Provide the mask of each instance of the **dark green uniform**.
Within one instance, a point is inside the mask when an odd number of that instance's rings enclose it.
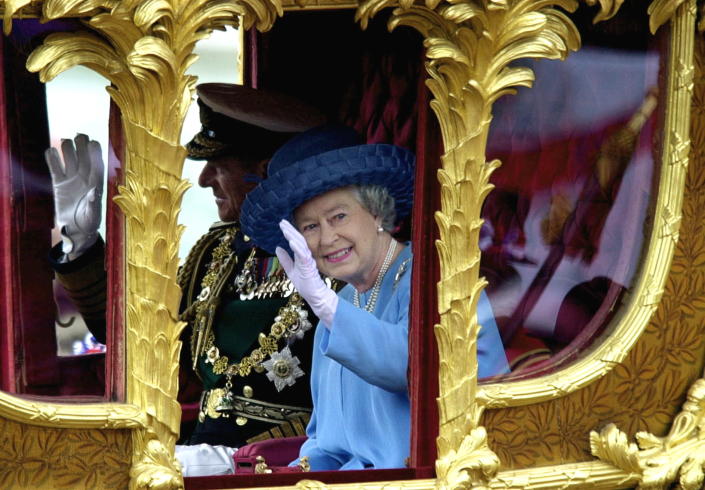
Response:
[[[311,412],[311,402],[309,378],[315,319],[299,296],[293,290],[276,258],[254,248],[233,223],[216,223],[193,247],[179,272],[178,281],[183,293],[179,317],[188,323],[183,336],[184,346],[180,362],[182,385],[194,371],[202,383],[198,420],[192,434],[182,434],[181,444],[221,444],[235,447],[266,438],[303,435]],[[74,262],[60,263],[60,245],[51,252],[57,276],[81,312],[89,313],[86,323],[97,338],[105,339],[104,294],[101,301],[95,301],[97,291],[105,291],[105,275],[103,269],[103,244],[100,242]]]
[[[204,386],[198,425],[188,442],[194,444],[202,442],[235,446],[272,437],[304,435],[311,409],[309,378],[313,333],[311,325],[316,321],[292,287],[277,259],[252,246],[233,224],[216,224],[193,248],[179,274],[179,282],[184,292],[181,308],[183,320],[189,323],[191,361]]]

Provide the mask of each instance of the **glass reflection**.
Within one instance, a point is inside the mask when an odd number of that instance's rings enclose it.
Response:
[[[643,49],[620,50],[588,45],[564,62],[544,60],[526,63],[536,72],[535,87],[498,101],[488,144],[488,158],[500,158],[502,165],[491,178],[496,187],[484,204],[481,244],[483,255],[483,273],[489,281],[488,292],[514,374],[535,375],[569,360],[603,331],[633,280],[643,245],[654,171],[653,141],[656,126],[658,51]]]
[[[105,88],[108,83],[105,78],[86,68],[78,66],[64,72],[46,84],[46,98],[51,147],[60,148],[62,139],[70,139],[81,133],[86,134],[99,143],[102,149],[102,160],[108,162],[108,121],[110,106],[110,100]],[[57,307],[56,328],[58,355],[62,356],[101,353],[106,351],[105,344],[98,341],[94,334],[90,332],[83,317],[59,281],[54,280],[54,296]],[[107,193],[101,191],[102,197],[100,205],[101,213],[98,232],[101,237],[105,237],[105,212],[107,204]],[[59,228],[55,227],[52,231],[52,245],[62,242]],[[102,183],[103,190],[107,187],[108,176],[104,171],[105,176]],[[105,334],[97,336],[103,343]],[[104,292],[101,296],[103,302],[105,297]]]
[[[9,249],[2,251],[3,275],[2,328],[4,365],[12,367],[4,372],[2,388],[8,391],[39,395],[104,395],[104,354],[78,359],[57,357],[58,340],[55,325],[57,304],[49,255],[54,239],[51,232],[54,225],[53,188],[44,152],[51,144],[46,92],[46,86],[40,82],[37,74],[28,72],[25,67],[29,55],[49,32],[76,27],[70,23],[57,22],[42,24],[35,20],[14,21],[12,35],[3,39],[1,50],[3,60],[0,99],[4,119],[0,132],[0,148],[3,179],[2,197],[0,204]],[[80,90],[79,96],[65,102],[70,106],[60,111],[62,117],[91,113],[100,114],[98,105],[92,104],[87,90]],[[89,350],[103,350],[92,342]],[[107,130],[107,117],[101,123]],[[105,102],[107,108],[107,94],[102,90]]]

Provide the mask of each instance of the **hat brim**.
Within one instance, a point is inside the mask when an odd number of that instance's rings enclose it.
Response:
[[[187,158],[194,160],[206,160],[227,154],[232,150],[231,145],[222,142],[208,136],[202,129],[185,146],[187,153]]]
[[[369,144],[333,150],[298,161],[280,170],[263,181],[247,195],[241,211],[241,224],[243,232],[251,238],[257,246],[273,254],[278,245],[288,250],[288,245],[279,228],[279,222],[283,219],[291,220],[294,210],[310,199],[331,190],[350,185],[379,185],[385,187],[394,198],[397,220],[409,214],[413,202],[414,156],[410,151],[393,145],[381,144]]]

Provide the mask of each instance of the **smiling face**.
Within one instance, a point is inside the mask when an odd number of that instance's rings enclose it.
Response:
[[[214,158],[208,160],[199,177],[198,182],[201,187],[212,188],[218,210],[219,218],[223,221],[237,221],[240,216],[240,209],[246,195],[256,186],[256,182],[246,181],[245,176],[251,174],[262,176],[265,161],[254,163],[245,162],[235,157],[226,155]]]
[[[294,217],[296,227],[304,236],[320,271],[329,276],[350,283],[361,292],[371,288],[384,260],[391,238],[387,232],[378,232],[381,220],[368,212],[358,201],[352,187],[344,187],[327,192],[307,201],[295,210]]]

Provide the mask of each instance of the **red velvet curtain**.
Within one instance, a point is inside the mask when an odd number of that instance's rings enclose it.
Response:
[[[15,392],[16,380],[15,351],[14,340],[14,318],[13,299],[7,287],[12,283],[13,270],[12,251],[12,236],[6,231],[12,229],[12,208],[11,203],[12,187],[9,150],[9,133],[5,95],[6,91],[5,83],[4,68],[3,66],[0,78],[0,231],[0,267],[3,290],[0,294],[1,301],[0,306],[0,389],[11,392]],[[5,51],[6,39],[3,35],[0,39],[0,55]]]
[[[108,238],[106,244],[106,264],[108,291],[106,297],[106,323],[107,345],[105,378],[106,382],[105,389],[106,397],[112,400],[125,400],[125,378],[124,374],[126,353],[124,340],[125,302],[124,292],[125,270],[125,225],[123,212],[112,202],[118,191],[118,186],[123,183],[122,163],[124,159],[124,134],[122,129],[121,116],[118,108],[111,100],[109,127],[109,147],[107,167],[108,184],[107,189],[106,232]]]
[[[60,381],[57,362],[52,283],[53,274],[46,261],[51,243],[50,231],[53,226],[51,187],[43,153],[48,137],[44,89],[36,74],[30,74],[24,67],[26,56],[7,37],[3,41],[2,64],[4,89],[0,94],[3,105],[2,137],[3,189],[3,236],[5,240],[2,257],[4,282],[2,307],[4,338],[3,354],[15,357],[2,362],[14,373],[3,375],[4,389],[11,391],[42,393],[45,387],[55,386]]]

